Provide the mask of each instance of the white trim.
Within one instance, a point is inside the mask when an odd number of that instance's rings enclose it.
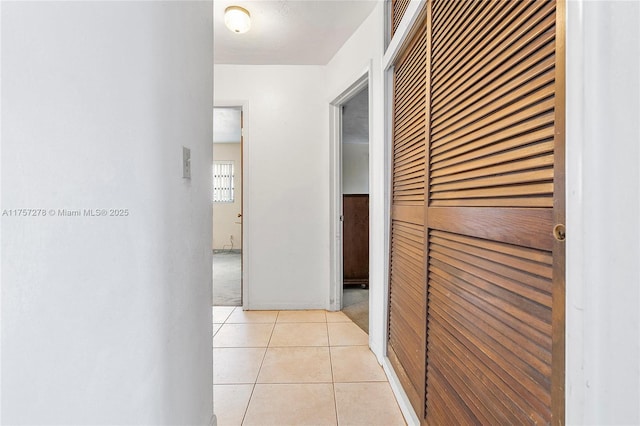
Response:
[[[286,310],[325,310],[327,306],[323,303],[308,302],[302,303],[296,302],[290,303],[268,302],[266,303],[253,303],[250,308],[251,309],[243,308],[246,310],[267,311]]]
[[[383,27],[384,31],[384,47],[383,51],[386,51],[391,41],[391,36],[392,26],[391,22],[392,12],[392,0],[385,0],[384,3],[383,19],[384,19]]]
[[[384,218],[384,264],[384,275],[383,279],[384,293],[384,322],[388,325],[389,309],[389,272],[390,250],[391,216],[391,183],[392,171],[391,167],[392,157],[393,113],[393,79],[394,63],[402,47],[410,35],[413,28],[426,4],[424,0],[412,0],[383,57],[382,64],[384,95],[384,130],[385,168],[384,183],[385,187],[384,196],[385,213]],[[399,406],[408,425],[420,425],[421,423],[393,368],[387,355],[388,339],[388,333],[383,334],[383,358],[381,362]]]
[[[341,106],[330,104],[330,141],[330,284],[328,306],[328,310],[333,311],[339,311],[342,307],[342,292],[339,288],[342,282],[343,277],[342,236],[342,228],[340,218],[342,211],[342,203],[340,199],[342,180],[342,174],[341,167],[342,163],[341,144],[341,137],[342,121]]]
[[[346,81],[349,82],[342,86],[345,88],[343,89],[332,97],[334,99],[330,103],[331,106],[339,106],[345,103],[351,99],[368,84],[370,85],[372,65],[372,61],[369,60],[365,68],[360,72],[354,75]]]
[[[392,134],[393,126],[393,71],[394,63],[403,46],[410,36],[415,25],[427,4],[427,0],[411,0],[399,25],[382,58],[382,73],[384,96],[384,148],[385,152],[384,167],[384,256],[383,296],[384,300],[383,314],[385,329],[388,324],[389,312],[389,274],[391,219],[391,208],[392,204],[391,193]],[[385,358],[387,354],[388,333],[383,333],[382,353]],[[386,15],[385,20],[390,21],[390,8]]]
[[[412,405],[401,384],[397,375],[392,367],[388,358],[383,359],[382,366],[387,376],[388,380],[405,420],[409,426],[420,426],[420,421],[414,410]]]
[[[243,123],[242,163],[241,165],[243,190],[242,191],[242,260],[242,306],[243,310],[256,309],[251,306],[250,299],[250,270],[249,266],[250,250],[250,246],[247,242],[249,239],[252,214],[250,208],[249,198],[248,194],[251,181],[251,168],[249,165],[250,141],[249,120],[249,102],[246,100],[214,100],[214,108],[219,107],[242,107]]]
[[[576,0],[566,2],[566,270],[566,307],[565,382],[566,424],[640,424],[640,330],[638,316],[640,303],[638,258],[640,177],[637,171],[638,158],[640,81],[638,77],[640,40],[637,23],[640,18],[640,8],[637,2],[616,2]]]
[[[371,76],[372,66],[370,61],[368,67],[348,86],[330,102],[330,224],[330,284],[328,306],[329,311],[338,311],[342,309],[343,258],[342,245],[342,223],[340,219],[342,212],[342,115],[341,111],[342,105],[352,98],[364,88],[368,86],[369,94],[369,107],[368,116],[369,134],[372,135],[372,121]],[[369,181],[371,181],[371,167],[369,167]]]
[[[395,33],[385,52],[382,61],[383,70],[387,70],[392,66],[406,41],[410,35],[413,28],[427,2],[424,0],[411,0]]]
[[[393,90],[394,68],[390,67],[383,71],[384,102],[384,145],[385,151],[384,200],[385,211],[384,214],[384,274],[383,278],[384,298],[384,309],[383,314],[384,318],[385,330],[387,329],[389,318],[389,289],[390,284],[389,275],[391,232],[391,215],[392,201],[391,197],[392,175],[392,147],[393,125]],[[383,353],[386,358],[389,333],[384,333],[383,338]]]
[[[569,237],[566,242],[566,261],[565,354],[565,424],[583,424],[585,397],[581,384],[585,382],[584,365],[584,309],[585,303],[583,285],[583,271],[581,267],[584,261],[583,251],[584,237],[582,232],[583,226],[583,213],[582,209],[583,199],[583,151],[584,59],[583,0],[566,1],[566,76],[571,76],[566,81],[566,127],[565,131],[566,173],[566,216],[565,221]]]

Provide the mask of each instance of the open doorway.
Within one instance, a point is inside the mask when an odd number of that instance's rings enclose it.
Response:
[[[215,107],[213,113],[213,161],[212,168],[213,190],[213,230],[212,239],[213,277],[212,306],[242,306],[242,175],[242,107],[229,107],[219,108]]]
[[[370,106],[369,92],[370,70],[362,75],[331,102],[330,126],[331,130],[331,246],[331,283],[329,295],[329,310],[342,311],[368,334],[369,328],[369,236],[370,232],[369,215],[369,179],[370,173],[369,160]]]
[[[342,136],[341,140],[342,158],[342,199],[343,234],[342,244],[343,286],[342,311],[368,333],[369,317],[369,107],[368,84],[364,87],[342,105]]]

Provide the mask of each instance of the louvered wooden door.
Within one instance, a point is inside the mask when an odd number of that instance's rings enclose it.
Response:
[[[427,89],[426,80],[426,26],[423,26],[394,68],[394,104],[393,171],[390,273],[388,355],[415,410],[420,413],[424,406],[425,351],[426,347],[425,330],[426,273],[425,262],[425,229],[424,224],[426,179],[425,168],[426,118],[425,114]]]
[[[432,0],[426,6],[426,145],[425,155],[426,199],[423,226],[416,222],[412,230],[425,249],[426,275],[413,295],[426,303],[425,314],[420,320],[427,326],[426,337],[416,336],[416,341],[426,340],[425,373],[421,382],[425,389],[423,405],[415,410],[428,424],[558,424],[564,421],[564,243],[553,237],[554,225],[564,223],[564,64],[559,6],[553,1],[468,1]],[[392,226],[390,331],[393,331],[394,274],[402,277],[404,265],[394,262],[394,242],[401,243],[395,193]],[[404,109],[403,93],[396,82],[395,110]],[[410,313],[420,309],[419,302],[406,305]],[[394,160],[394,188],[403,187],[396,173]],[[402,134],[399,122],[394,122],[394,135]],[[394,147],[402,145],[401,139],[395,136]],[[396,307],[395,317],[406,308]],[[425,274],[416,264],[415,271]]]

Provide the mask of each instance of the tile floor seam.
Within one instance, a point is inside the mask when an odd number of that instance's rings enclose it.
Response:
[[[267,348],[264,346],[220,346],[216,347],[213,348],[217,349],[260,349]]]
[[[369,347],[369,345],[361,344],[362,345],[354,344],[337,344],[333,345],[328,345],[331,347]]]
[[[252,398],[255,391],[256,383],[254,383],[246,406],[244,412],[240,425],[241,426],[244,424]]]
[[[271,341],[273,337],[273,335],[275,331],[276,325],[278,323],[274,323],[268,340],[267,343],[267,351],[271,346]],[[266,354],[266,351],[265,352]]]
[[[274,321],[270,336],[261,361],[257,374],[255,378],[250,396],[246,406],[244,414],[241,423],[242,426],[245,422],[246,417],[253,398],[256,387],[258,383],[258,379],[262,370],[266,356],[268,351],[271,338],[275,329],[275,325],[277,321],[277,317],[279,316],[280,312],[279,310]]]
[[[265,359],[266,359],[267,353],[269,349],[269,347],[266,347],[261,361],[258,370],[257,374],[254,381],[254,388],[258,381],[259,377],[263,367]]]
[[[258,373],[255,380],[255,384],[257,384],[258,379],[262,370],[266,356],[268,351],[271,346],[270,345],[273,334],[275,330],[275,326],[277,321],[277,317],[279,316],[280,312],[279,310],[276,316],[276,322],[273,323],[273,325],[269,339],[267,342],[267,345],[264,353],[263,358],[260,364],[260,366],[258,370]]]
[[[335,422],[336,426],[339,426],[338,407],[337,404],[336,392],[335,388],[335,384],[336,383],[332,382],[332,386],[333,398],[335,414]]]
[[[266,348],[282,348],[280,349],[289,348],[326,348],[330,346],[328,345],[308,345],[294,346],[290,346],[286,345],[288,346],[269,346]]]
[[[333,362],[330,342],[328,321],[326,324],[328,345],[329,355],[329,360],[331,377],[332,383],[331,381],[333,400],[334,404],[335,416],[335,422],[336,426],[340,425],[339,424],[338,411],[337,403],[335,385],[335,378],[333,372]]]
[[[256,382],[255,385],[259,385],[257,384],[264,385],[306,385],[327,384],[332,384],[335,382],[331,381],[315,381],[311,382],[305,381],[293,381],[289,380],[291,381],[265,382]],[[363,382],[366,383],[373,383],[371,382]],[[252,384],[250,383],[245,383],[248,384]]]

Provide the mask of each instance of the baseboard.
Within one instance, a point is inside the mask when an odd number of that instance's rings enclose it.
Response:
[[[213,249],[212,252],[214,254],[227,253],[231,253],[238,254],[242,253],[242,250],[240,249]]]
[[[371,321],[369,326],[369,347],[376,357],[378,364],[382,365],[385,357],[384,349],[382,345],[380,344],[379,340],[374,337],[371,332]]]
[[[326,305],[320,305],[313,303],[266,303],[264,304],[253,304],[249,307],[243,308],[246,310],[326,310]]]
[[[408,397],[404,391],[396,374],[391,365],[388,357],[383,358],[382,366],[386,374],[393,392],[395,396],[405,420],[409,426],[420,426],[420,421],[411,404]]]

